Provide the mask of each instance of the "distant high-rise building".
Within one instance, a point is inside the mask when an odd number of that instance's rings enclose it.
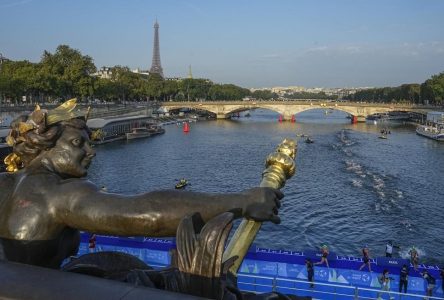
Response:
[[[150,71],[150,73],[154,73],[159,74],[162,78],[164,77],[163,72],[163,70],[161,66],[160,54],[159,41],[159,34],[158,32],[159,26],[157,19],[154,25],[154,37],[153,52],[152,63]]]

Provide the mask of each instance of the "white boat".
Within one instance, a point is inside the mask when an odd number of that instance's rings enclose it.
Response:
[[[151,136],[152,135],[149,129],[145,127],[141,127],[139,128],[133,128],[130,133],[126,133],[126,136],[127,140],[142,138]]]
[[[420,125],[416,128],[416,132],[418,135],[425,136],[425,137],[439,141],[444,141],[444,124],[438,123],[433,124],[435,125]]]

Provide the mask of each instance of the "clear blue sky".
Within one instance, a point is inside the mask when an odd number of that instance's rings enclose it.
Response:
[[[218,83],[232,83],[246,87],[262,87],[300,85],[308,87],[395,86],[403,83],[422,82],[432,75],[444,71],[444,0],[273,0],[265,1],[227,0],[221,1],[201,0],[73,0],[0,0],[0,53],[13,60],[39,61],[44,49],[53,53],[58,45],[66,44],[93,58],[97,67],[118,65],[148,69],[151,65],[153,41],[153,24],[157,16],[160,27],[160,50],[164,74],[169,77],[185,77],[191,64],[194,77],[209,78]]]

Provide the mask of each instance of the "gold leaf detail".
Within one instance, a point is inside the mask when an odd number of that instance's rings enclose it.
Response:
[[[74,98],[69,100],[68,100],[56,108],[52,110],[49,111],[47,115],[47,124],[49,125],[75,118],[80,116],[84,114],[80,112],[73,111],[76,106],[76,102],[77,100],[78,99]]]
[[[69,112],[73,110],[76,106],[77,98],[73,98],[66,101],[62,104],[53,110],[65,110]]]
[[[91,134],[91,140],[93,141],[97,140],[101,140],[103,138],[104,134],[104,132],[100,129],[98,129],[94,131]]]
[[[15,140],[12,136],[11,133],[6,137],[6,141],[9,146],[14,146],[16,141]]]
[[[18,171],[18,167],[21,163],[20,157],[14,153],[10,153],[4,160],[4,162],[6,166],[6,170],[9,172],[14,172]]]
[[[33,129],[34,129],[34,125],[30,123],[24,122],[20,122],[19,125],[19,132],[22,134],[27,132]]]

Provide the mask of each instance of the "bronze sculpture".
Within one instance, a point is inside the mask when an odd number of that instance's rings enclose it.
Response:
[[[79,112],[75,110],[75,100],[70,100],[54,110],[49,111],[41,110],[38,106],[32,114],[18,118],[12,124],[8,142],[14,146],[14,152],[6,159],[9,171],[16,172],[0,174],[0,251],[0,258],[13,261],[54,268],[58,268],[64,259],[76,253],[79,245],[79,229],[103,234],[133,236],[173,236],[182,218],[191,213],[200,212],[203,220],[207,221],[220,213],[230,211],[235,218],[244,217],[258,221],[269,221],[279,223],[278,211],[280,200],[283,196],[279,190],[268,188],[254,188],[237,194],[211,194],[191,192],[163,191],[148,192],[140,195],[127,196],[105,192],[90,182],[81,178],[86,175],[88,167],[95,154],[89,142],[89,131]]]
[[[292,177],[296,170],[295,159],[297,148],[295,141],[289,139],[285,139],[277,148],[275,152],[268,155],[265,164],[266,168],[263,172],[260,187],[269,187],[279,189],[285,185],[286,180]],[[233,257],[237,256],[238,257],[230,268],[230,272],[235,276],[248,250],[261,226],[261,223],[254,220],[243,220],[237,229],[225,251],[223,260],[227,261]]]

